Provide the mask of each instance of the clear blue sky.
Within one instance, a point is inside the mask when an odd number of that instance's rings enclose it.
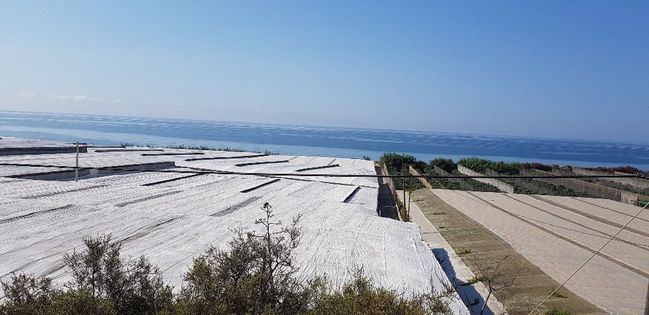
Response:
[[[190,118],[216,120],[420,130],[649,142],[649,1],[314,1],[102,1],[33,1],[0,1],[0,109],[15,110]]]

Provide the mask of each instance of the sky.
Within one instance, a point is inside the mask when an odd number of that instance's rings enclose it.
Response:
[[[16,1],[0,0],[0,110],[80,113],[306,125],[459,132],[649,143],[649,1],[309,1]]]

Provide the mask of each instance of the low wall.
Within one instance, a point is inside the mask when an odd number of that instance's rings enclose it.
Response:
[[[577,178],[556,178],[556,179],[540,178],[536,179],[537,180],[549,183],[555,185],[562,185],[578,192],[582,192],[600,198],[604,198],[627,203],[633,204],[641,195],[635,193],[624,191],[592,182],[585,181]],[[535,170],[536,174],[541,173],[545,175],[555,175],[555,173]],[[532,175],[528,172],[521,172],[525,175]]]
[[[491,178],[473,178],[473,179],[483,183],[488,184],[494,186],[503,192],[512,193],[514,192],[514,188],[510,185],[497,179]],[[469,176],[485,176],[482,174],[474,171],[462,165],[458,164],[458,171],[463,174]]]
[[[649,180],[644,179],[640,178],[602,178],[602,180],[610,181],[632,186],[636,188],[643,189],[649,189]],[[611,173],[603,172],[601,171],[584,169],[584,168],[573,167],[572,170],[575,174],[584,175],[611,175]],[[626,173],[614,172],[614,175],[630,175]]]
[[[0,156],[17,155],[28,155],[47,154],[70,153],[76,153],[77,151],[76,146],[62,146],[60,147],[12,147],[0,148]],[[87,146],[79,146],[79,153],[87,153]]]
[[[421,177],[417,177],[418,180],[427,188],[432,190],[433,189],[432,185],[428,182],[426,178]],[[421,176],[421,175],[416,169],[409,165],[408,167],[409,169],[410,174],[414,175],[415,176]]]
[[[152,163],[147,163],[127,165],[96,168],[79,167],[79,178],[85,178],[114,175],[116,174],[130,172],[142,172],[166,169],[175,167],[175,162],[156,162]],[[73,180],[75,177],[75,170],[71,166],[68,170],[48,172],[43,172],[26,174],[14,175],[8,177],[16,178],[38,180]]]

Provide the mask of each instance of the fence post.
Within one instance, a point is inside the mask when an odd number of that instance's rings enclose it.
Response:
[[[402,217],[401,216],[399,207],[398,202],[398,197],[396,192],[396,188],[392,179],[388,177],[384,177],[384,181],[388,186],[392,195],[395,200],[395,208],[397,213],[397,217],[399,221],[403,221]],[[382,162],[380,166],[384,175],[389,175],[389,173],[386,164]]]

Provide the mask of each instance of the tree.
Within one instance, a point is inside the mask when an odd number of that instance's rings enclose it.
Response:
[[[6,299],[4,304],[0,308],[0,313],[21,313],[25,314],[32,313],[41,313],[52,305],[52,296],[57,292],[52,286],[51,279],[47,278],[39,278],[29,275],[22,274],[18,275],[12,274],[8,282],[2,281],[1,285]]]
[[[312,302],[321,290],[323,283],[321,279],[317,279],[303,283],[293,277],[298,270],[293,261],[293,251],[299,243],[300,231],[298,227],[299,217],[294,218],[290,226],[284,227],[280,221],[272,221],[275,216],[269,203],[264,203],[262,209],[265,213],[265,218],[257,219],[255,223],[262,226],[262,232],[258,233],[238,231],[234,239],[229,243],[230,250],[226,251],[210,247],[205,255],[198,257],[185,277],[187,284],[181,294],[181,303],[185,309],[192,313],[222,313],[289,314],[305,313]]]
[[[442,297],[446,295],[455,292],[452,288],[444,294],[438,294],[432,285],[429,293],[415,295],[411,298],[407,298],[393,290],[377,287],[373,283],[363,272],[361,268],[354,270],[354,275],[352,280],[344,285],[341,291],[328,292],[319,297],[310,313],[320,315],[328,315],[332,314],[336,315],[387,314],[448,314],[452,313],[447,303],[443,301]]]
[[[87,250],[83,252],[74,252],[65,256],[64,260],[72,271],[73,281],[66,285],[73,292],[88,292],[94,301],[107,300],[119,314],[130,314],[157,313],[171,308],[173,298],[171,288],[163,283],[159,269],[153,265],[143,256],[135,261],[124,264],[120,256],[121,242],[112,242],[110,234],[96,238],[87,238],[83,240]]]

